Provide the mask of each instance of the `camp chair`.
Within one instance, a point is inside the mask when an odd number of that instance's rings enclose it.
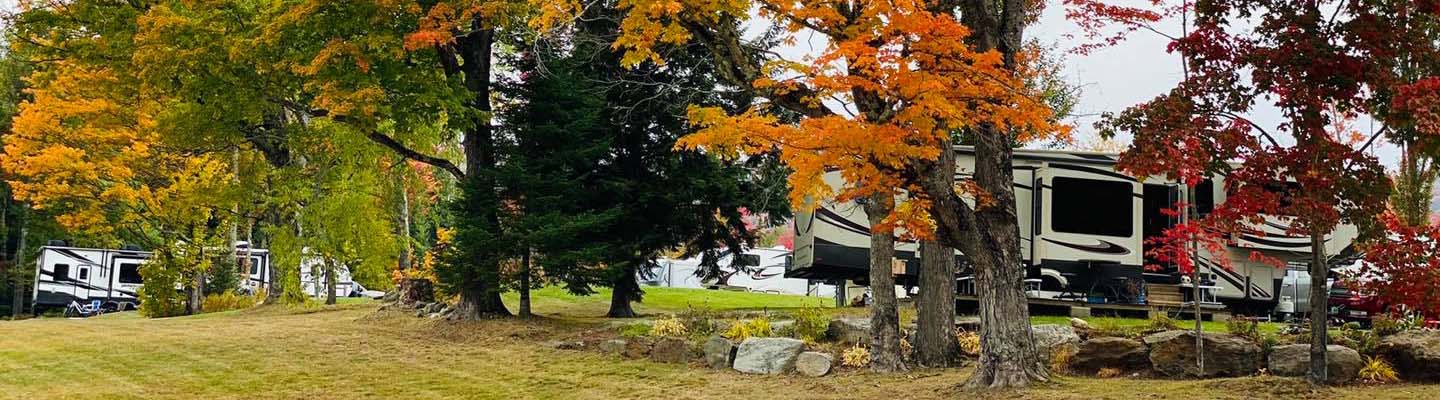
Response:
[[[82,305],[75,301],[72,301],[67,307],[64,313],[67,317],[73,315],[83,317],[89,317],[102,314],[103,312],[100,300],[92,300],[88,305]]]

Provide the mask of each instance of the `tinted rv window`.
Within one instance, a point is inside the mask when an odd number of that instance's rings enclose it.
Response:
[[[53,269],[54,277],[55,281],[65,280],[69,280],[69,272],[70,266],[67,264],[55,264]]]
[[[1057,232],[1124,237],[1133,235],[1133,185],[1128,182],[1056,177],[1053,181],[1051,228]]]
[[[88,281],[89,277],[89,269],[87,268],[83,268],[83,267],[79,269],[79,273],[78,280],[83,281]]]
[[[1207,215],[1213,211],[1214,207],[1214,182],[1210,179],[1206,179],[1195,186],[1196,196],[1196,206],[1197,212],[1201,215]]]
[[[143,279],[138,271],[139,264],[129,263],[122,263],[120,266],[120,271],[119,280],[122,283],[137,284],[143,283]]]

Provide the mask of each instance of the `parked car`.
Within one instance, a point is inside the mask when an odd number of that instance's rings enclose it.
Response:
[[[349,295],[351,297],[367,297],[373,299],[381,299],[386,293],[386,292],[375,290],[370,290],[361,285],[359,282],[354,282],[354,288]]]
[[[1330,317],[1338,322],[1357,322],[1367,327],[1373,318],[1386,312],[1389,308],[1376,296],[1347,288],[1336,283],[1330,287],[1328,302],[1330,309]]]

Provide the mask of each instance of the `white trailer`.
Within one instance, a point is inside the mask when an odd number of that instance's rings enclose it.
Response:
[[[720,277],[703,280],[697,275],[701,262],[699,257],[684,259],[659,259],[644,283],[653,286],[691,288],[739,288],[748,291],[757,292],[830,297],[834,295],[834,286],[817,281],[785,277],[791,252],[783,247],[759,248],[747,250],[739,261],[746,271],[732,265],[735,257],[727,252],[720,258],[718,264],[722,273]]]
[[[1174,267],[1146,259],[1146,240],[1179,222],[1161,212],[1188,197],[1186,186],[1153,177],[1142,179],[1115,170],[1116,154],[1072,151],[1016,150],[1013,159],[1014,186],[1024,265],[1029,269],[1027,278],[1042,287],[1032,293],[1047,297],[1117,280],[1136,280],[1150,284],[1175,285],[1181,280]],[[1238,310],[1270,312],[1275,306],[1285,270],[1250,258],[1252,251],[1287,262],[1308,263],[1310,237],[1289,235],[1285,217],[1269,217],[1251,232],[1232,236],[1223,254],[1200,251],[1200,273],[1215,287],[1213,293],[1219,301]],[[797,213],[794,264],[786,277],[831,280],[868,280],[869,223],[863,207],[853,202],[825,204],[812,212]],[[1197,210],[1204,215],[1225,200],[1224,177],[1213,177],[1194,187]],[[897,283],[915,284],[918,270],[918,245],[910,241],[897,243],[896,258],[904,262],[903,271],[897,269]],[[1325,237],[1327,255],[1345,254],[1356,236],[1354,226],[1343,226]],[[957,179],[970,178],[974,172],[974,149],[966,146],[956,146]],[[838,172],[828,173],[824,179],[837,188],[845,183]],[[956,252],[963,280],[969,274],[963,253]],[[1146,271],[1144,265],[1161,265],[1160,270]],[[1227,259],[1232,269],[1221,268],[1221,258]]]

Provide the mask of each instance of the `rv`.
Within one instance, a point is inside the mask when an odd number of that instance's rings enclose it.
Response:
[[[83,304],[99,301],[103,309],[110,311],[134,310],[139,304],[137,292],[143,282],[139,269],[152,258],[153,253],[129,246],[122,249],[103,249],[72,247],[58,241],[53,241],[48,245],[41,247],[36,264],[35,282],[32,286],[32,308],[38,310],[48,308],[64,308],[72,302]],[[249,269],[242,274],[241,291],[252,292],[269,285],[270,255],[267,249],[248,248],[248,244],[240,243],[235,254],[237,265],[244,265],[244,257],[249,257]],[[312,297],[322,297],[324,293],[324,275],[310,273],[311,268],[318,265],[318,259],[308,256],[301,266],[301,278],[305,292]],[[356,291],[348,270],[342,266],[337,281],[337,296],[351,296]]]
[[[1162,211],[1189,197],[1187,186],[1154,177],[1142,179],[1116,171],[1116,154],[1070,151],[1016,150],[1013,159],[1014,186],[1023,260],[1027,270],[1027,291],[1032,297],[1086,301],[1123,301],[1135,304],[1147,303],[1145,292],[1182,294],[1179,288],[1192,284],[1174,268],[1147,258],[1147,239],[1180,222]],[[1251,233],[1234,235],[1223,252],[1199,251],[1200,284],[1210,295],[1200,301],[1222,304],[1237,312],[1266,315],[1275,309],[1287,269],[1252,260],[1252,251],[1290,263],[1309,263],[1310,237],[1288,235],[1284,217],[1269,217]],[[866,281],[868,276],[869,223],[862,206],[853,202],[826,204],[812,212],[797,213],[794,264],[785,276],[793,278]],[[1224,177],[1214,177],[1194,186],[1195,208],[1204,215],[1225,201]],[[904,263],[896,268],[897,283],[914,285],[918,273],[918,244],[896,242],[896,258]],[[1342,226],[1324,238],[1327,254],[1347,254],[1357,233],[1353,226]],[[957,179],[969,178],[974,172],[974,149],[956,146]],[[962,290],[968,275],[964,254],[957,252]],[[837,171],[824,177],[835,188],[845,183]],[[1098,289],[1106,289],[1117,298],[1093,298]],[[1146,271],[1145,265],[1160,265],[1160,270]],[[1222,258],[1233,268],[1222,268]]]
[[[757,292],[829,297],[834,296],[834,287],[822,282],[784,277],[791,252],[783,247],[748,249],[738,260],[727,250],[718,261],[722,275],[717,278],[703,279],[697,274],[702,260],[698,257],[686,259],[660,258],[647,276],[642,277],[642,282],[650,286],[692,288],[729,288]],[[741,269],[731,264],[737,261]]]

